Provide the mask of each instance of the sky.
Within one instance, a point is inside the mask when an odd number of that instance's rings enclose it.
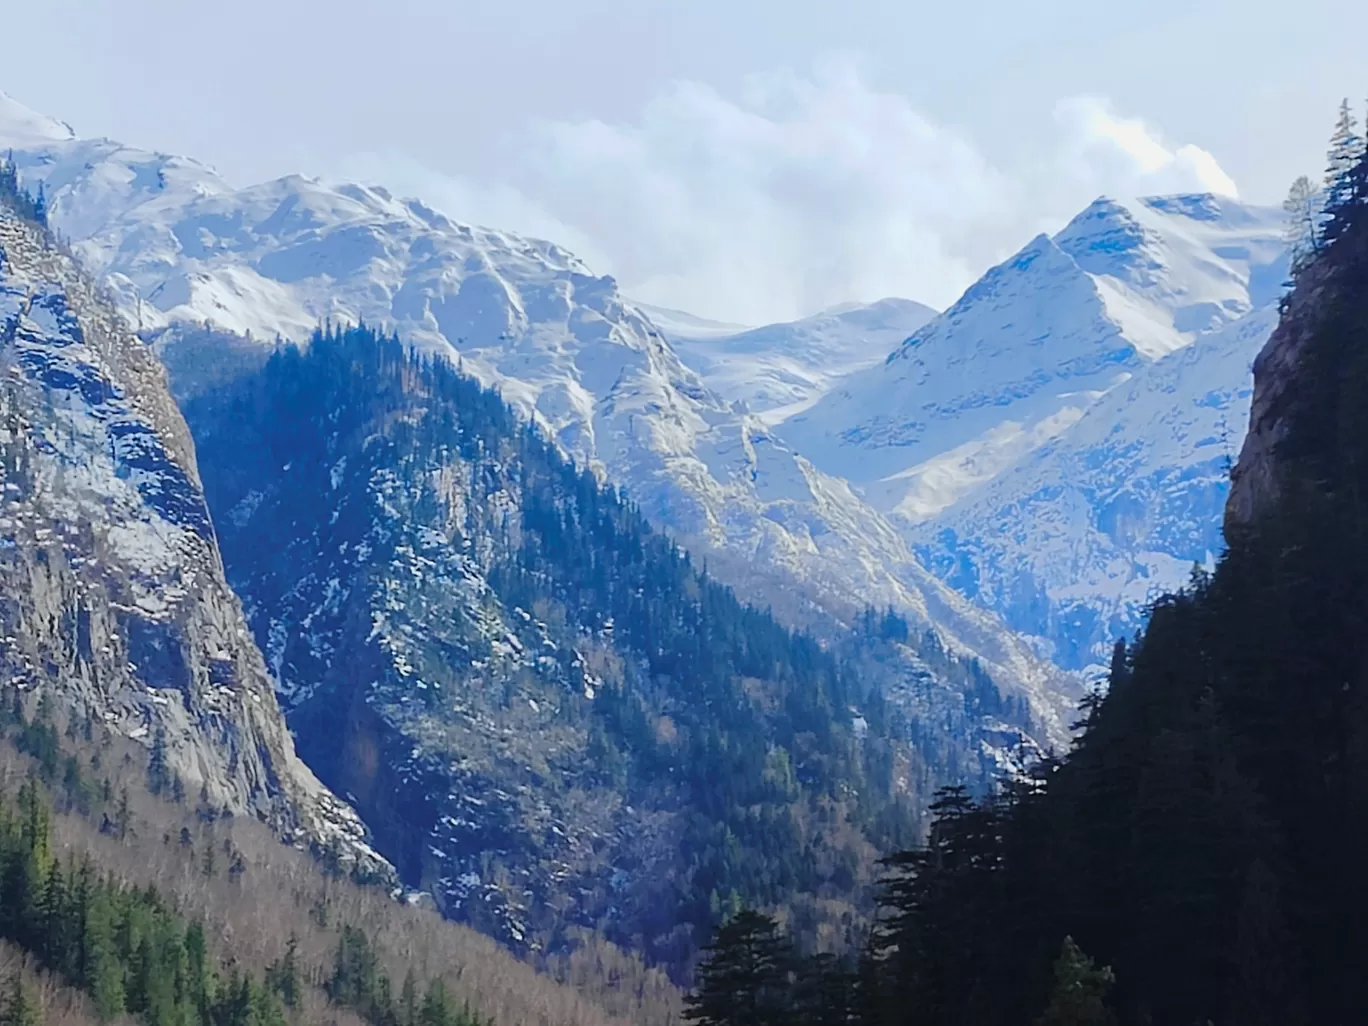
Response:
[[[838,303],[900,295],[944,308],[988,266],[1062,223],[1097,195],[1205,190],[1276,204],[1298,173],[1318,174],[1338,100],[1368,95],[1368,6],[1343,0],[1303,0],[1292,8],[1259,0],[1153,0],[1145,5],[1073,0],[958,4],[881,0],[255,0],[209,5],[173,0],[41,0],[0,13],[7,37],[0,90],[88,135],[198,157],[240,186],[289,173],[369,180],[424,199],[455,218],[551,238],[618,280],[633,298],[731,322],[753,324],[802,316]]]

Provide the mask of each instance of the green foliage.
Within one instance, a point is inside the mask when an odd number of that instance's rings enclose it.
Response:
[[[10,979],[4,998],[3,1008],[0,1012],[0,1026],[40,1026],[41,1021],[38,1008],[18,974],[16,972]]]
[[[1111,1026],[1116,1018],[1106,1006],[1105,999],[1114,982],[1114,975],[1109,968],[1098,968],[1077,946],[1072,937],[1066,936],[1059,956],[1054,967],[1054,985],[1048,1006],[1040,1018],[1036,1020],[1037,1026]]]
[[[90,994],[99,1015],[108,1020],[128,1013],[153,1026],[184,1026],[195,1023],[222,1025],[283,1021],[278,1005],[245,975],[227,987],[210,974],[204,957],[202,932],[185,926],[178,915],[164,905],[156,891],[130,888],[98,875],[89,860],[61,862],[51,855],[51,809],[32,779],[21,788],[16,803],[0,803],[0,936],[38,955],[47,966]]]
[[[978,801],[958,786],[941,791],[926,844],[888,859],[880,915],[860,964],[844,976],[850,999],[819,1020],[875,1026],[978,1026],[1237,1023],[1243,1026],[1300,1026],[1358,1021],[1368,1003],[1368,886],[1368,577],[1368,164],[1345,111],[1337,145],[1359,154],[1338,168],[1326,244],[1303,273],[1314,285],[1288,303],[1283,329],[1300,344],[1274,411],[1280,423],[1272,490],[1251,523],[1231,525],[1228,550],[1212,574],[1196,573],[1187,591],[1157,601],[1141,637],[1115,647],[1107,689],[1086,698],[1076,744],[1066,760],[1045,762],[1028,778]],[[803,1019],[795,990],[783,998],[791,1021]],[[710,1007],[727,1008],[726,996],[712,989]],[[897,632],[895,622],[868,629]]]
[[[56,739],[46,703],[31,722],[26,719],[22,701],[9,707],[3,720],[17,729],[12,741],[35,758],[35,773],[23,782],[14,798],[0,793],[0,937],[37,957],[43,966],[88,995],[98,1016],[108,1022],[128,1015],[150,1026],[285,1026],[287,1014],[301,1008],[307,983],[294,936],[261,978],[235,968],[217,970],[200,923],[184,919],[153,887],[133,888],[99,872],[89,857],[61,859],[54,854],[52,837],[53,801],[43,786],[44,766],[76,763],[57,746],[52,760],[42,761],[47,739]],[[455,1005],[439,979],[428,986],[425,1018],[401,1019],[368,937],[359,929],[345,927],[327,992],[335,1003],[355,1009],[370,1026],[488,1026],[465,1005]],[[16,974],[0,1002],[0,1025],[36,1026],[38,1011]],[[133,837],[127,791],[119,798],[118,825],[105,816],[105,832],[127,839]],[[45,738],[35,754],[32,738]],[[149,770],[149,786],[157,775]]]
[[[685,1020],[700,1026],[778,1026],[787,1022],[792,955],[787,942],[772,919],[755,911],[745,910],[724,924],[707,950],[696,974],[696,987],[687,1000]]]
[[[949,789],[937,803],[928,844],[890,859],[880,920],[868,952],[868,1022],[1016,1026],[1026,1021],[1069,1022],[1293,1024],[1354,1021],[1368,1000],[1368,982],[1359,969],[1368,959],[1368,897],[1361,868],[1368,856],[1368,384],[1368,190],[1355,185],[1339,193],[1326,246],[1305,273],[1316,284],[1315,300],[1290,303],[1286,329],[1300,337],[1299,357],[1274,410],[1283,425],[1276,453],[1276,491],[1252,523],[1232,527],[1227,552],[1212,575],[1196,574],[1188,590],[1157,602],[1142,637],[1115,650],[1107,692],[1087,699],[1077,741],[1068,758],[982,801]],[[1117,972],[1095,969],[1067,936]],[[1362,181],[1368,161],[1361,157],[1344,177]]]
[[[379,966],[377,958],[365,933],[350,926],[343,929],[335,955],[333,969],[327,985],[328,994],[334,1003],[355,1010],[370,1023],[386,1026],[488,1026],[467,1005],[454,1002],[441,979],[430,980],[420,1006],[416,1002],[416,985],[411,974],[407,975],[397,1002],[392,990],[390,979]]]
[[[41,184],[36,196],[30,193],[19,183],[17,169],[11,155],[7,158],[0,158],[0,203],[11,209],[19,216],[42,225],[47,225],[47,204],[44,190]]]

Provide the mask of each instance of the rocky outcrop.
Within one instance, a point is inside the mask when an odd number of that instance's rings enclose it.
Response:
[[[321,785],[297,756],[261,655],[250,635],[239,602],[226,582],[188,431],[166,387],[166,374],[150,349],[130,331],[106,297],[46,231],[0,204],[0,670],[6,685],[47,694],[79,722],[96,722],[165,753],[166,784],[271,824],[287,841],[339,845],[350,854],[374,861],[357,815]]]
[[[1248,430],[1237,461],[1231,473],[1231,488],[1225,511],[1226,530],[1248,523],[1276,496],[1278,489],[1278,463],[1276,449],[1286,430],[1287,405],[1284,399],[1290,384],[1294,381],[1301,351],[1312,334],[1319,312],[1324,309],[1332,268],[1326,260],[1310,264],[1300,275],[1296,287],[1286,297],[1279,322],[1253,364],[1254,388]]]

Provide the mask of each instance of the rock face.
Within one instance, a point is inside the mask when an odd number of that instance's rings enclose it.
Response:
[[[1277,494],[1276,446],[1284,431],[1280,398],[1295,376],[1299,354],[1318,311],[1323,309],[1330,268],[1327,262],[1312,263],[1299,277],[1297,286],[1287,297],[1280,320],[1254,361],[1253,395],[1247,433],[1231,475],[1231,485],[1225,512],[1227,528],[1247,523]]]
[[[257,817],[298,842],[337,843],[369,859],[361,823],[297,758],[262,659],[223,572],[188,430],[166,387],[165,373],[150,349],[135,337],[111,303],[42,227],[17,216],[0,200],[0,596],[0,673],[17,688],[47,692],[79,719],[89,717],[147,745],[165,749],[168,787],[175,776],[192,797],[202,789],[214,804]]]

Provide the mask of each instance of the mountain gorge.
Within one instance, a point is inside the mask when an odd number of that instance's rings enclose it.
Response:
[[[794,953],[781,925],[758,912],[735,918],[717,935],[688,1006],[691,1019],[712,1026],[808,1021],[886,1026],[1141,1026],[1191,1023],[1279,1026],[1358,1022],[1368,991],[1361,968],[1368,954],[1362,862],[1368,850],[1368,570],[1368,416],[1368,159],[1346,101],[1331,150],[1331,170],[1292,266],[1293,287],[1257,360],[1249,433],[1232,476],[1223,553],[1183,589],[1157,599],[1136,639],[1114,644],[1106,684],[1084,702],[1081,726],[1069,754],[1038,763],[1030,777],[977,800],[954,787],[940,793],[925,843],[890,859],[877,925],[863,954],[841,965]]]
[[[268,821],[288,838],[342,847],[433,898],[440,909],[545,966],[606,938],[687,980],[707,932],[744,906],[776,911],[805,952],[849,951],[864,943],[879,858],[920,841],[938,787],[955,784],[961,805],[1005,782],[1034,788],[1047,747],[1065,748],[1081,678],[1140,625],[1149,603],[1219,557],[1229,459],[1249,405],[1248,365],[1275,325],[1287,266],[1280,213],[1205,195],[1100,201],[989,272],[943,315],[903,299],[835,309],[803,321],[741,330],[635,304],[558,245],[461,223],[383,188],[294,176],[238,189],[198,162],[85,138],[0,96],[0,141],[42,204],[2,223],[7,484],[6,670],[26,688],[59,684],[110,727],[167,755],[181,783]]]

